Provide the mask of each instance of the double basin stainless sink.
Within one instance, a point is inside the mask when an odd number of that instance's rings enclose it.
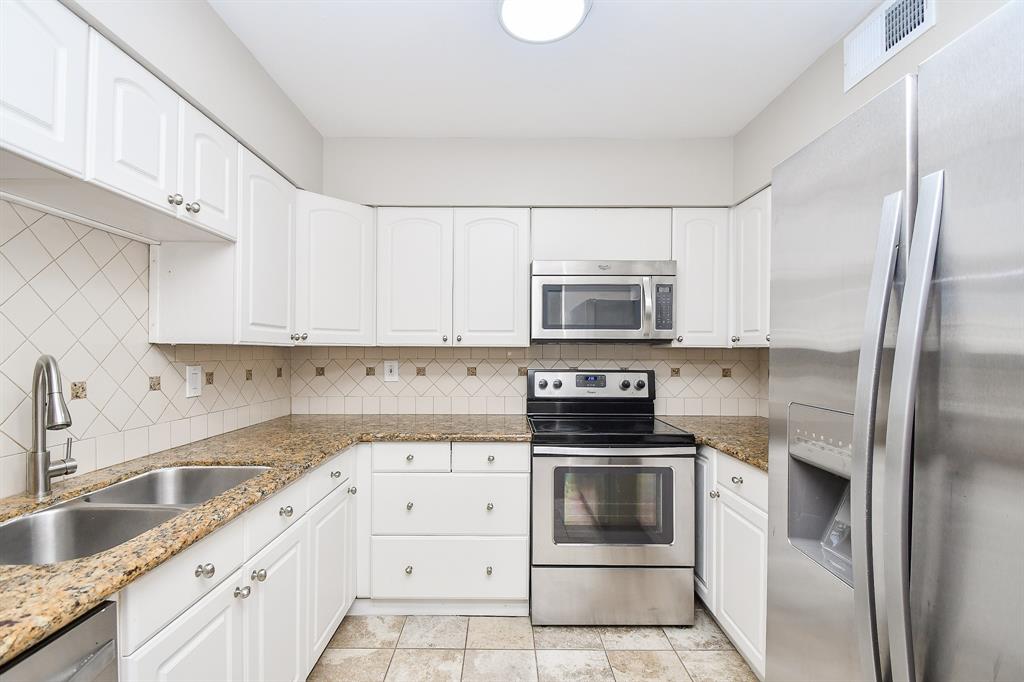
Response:
[[[46,564],[89,556],[121,544],[269,469],[263,466],[189,466],[157,469],[25,516],[0,524],[0,564]]]

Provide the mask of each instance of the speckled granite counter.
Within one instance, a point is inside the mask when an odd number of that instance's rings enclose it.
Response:
[[[700,444],[705,444],[755,467],[768,471],[768,419],[761,417],[702,417],[680,416],[659,416],[663,421],[693,433]]]
[[[42,505],[27,497],[13,497],[0,500],[0,521],[43,508],[159,467],[189,465],[267,465],[271,469],[117,547],[88,557],[44,566],[0,565],[0,664],[5,662],[67,624],[148,571],[225,524],[342,449],[361,441],[530,441],[529,421],[523,416],[444,415],[427,416],[383,415],[377,417],[293,415],[161,452],[67,480],[55,481],[53,497]]]

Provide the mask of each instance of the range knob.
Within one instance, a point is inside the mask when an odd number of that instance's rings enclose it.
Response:
[[[542,378],[537,383],[538,388],[542,389],[546,388],[548,384],[547,380]]]
[[[555,379],[552,383],[552,387],[555,389],[560,389],[562,386],[562,381],[559,379]]]
[[[635,386],[636,390],[641,390],[645,388],[646,384],[644,380],[640,379],[636,381]]]
[[[620,388],[621,390],[625,390],[629,389],[630,385],[631,385],[629,380],[628,380],[623,379],[620,383]]]

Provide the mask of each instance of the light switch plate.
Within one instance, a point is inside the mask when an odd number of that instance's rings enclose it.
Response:
[[[202,391],[202,366],[186,366],[185,397],[189,398],[201,396]]]
[[[399,362],[396,360],[385,360],[383,364],[384,368],[384,373],[383,382],[397,382],[399,379]]]

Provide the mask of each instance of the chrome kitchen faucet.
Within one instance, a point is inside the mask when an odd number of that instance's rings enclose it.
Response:
[[[51,463],[50,451],[46,447],[46,430],[60,430],[68,428],[72,424],[71,414],[63,398],[60,372],[55,358],[50,355],[41,355],[35,365],[32,382],[33,408],[33,437],[32,448],[27,454],[27,491],[38,499],[43,499],[51,493],[51,478],[72,474],[77,470],[77,462],[70,457],[72,439],[68,439],[65,458],[55,463]]]

